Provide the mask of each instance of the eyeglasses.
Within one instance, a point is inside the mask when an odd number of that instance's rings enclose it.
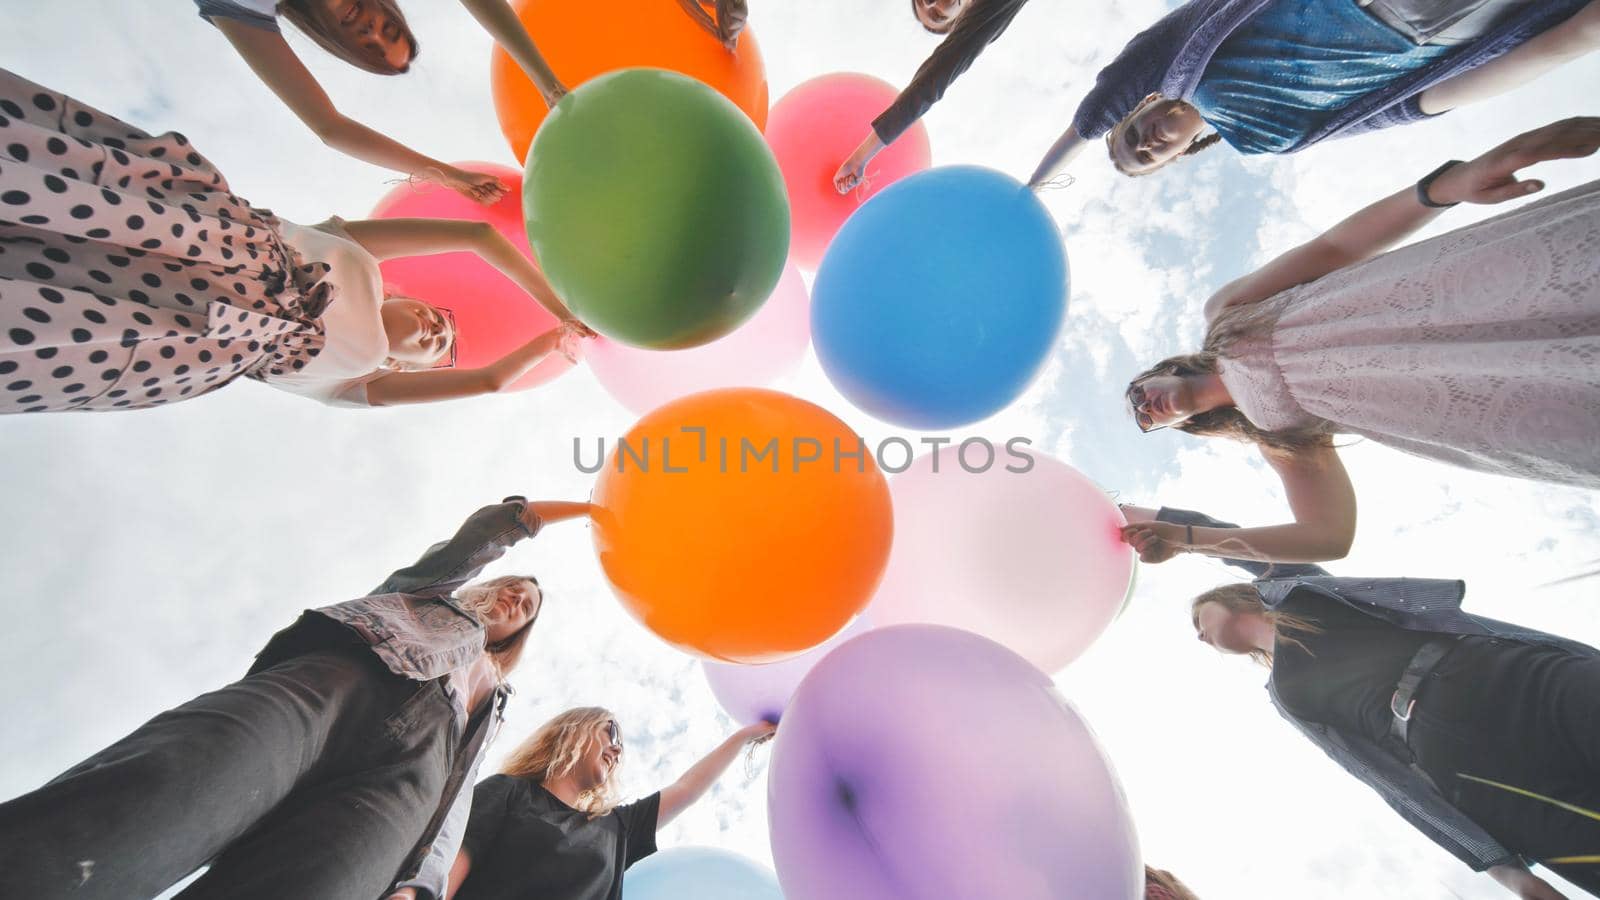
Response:
[[[1137,425],[1142,433],[1147,433],[1169,427],[1169,423],[1157,425],[1148,409],[1149,399],[1142,386],[1137,383],[1131,383],[1126,392],[1126,400],[1133,413]]]
[[[439,306],[432,306],[448,323],[450,335],[447,361],[437,363],[430,368],[437,369],[454,369],[457,364],[457,355],[459,340],[459,332],[453,311]]]
[[[620,753],[623,748],[622,740],[619,726],[615,720],[608,720],[606,723],[606,731],[610,748],[616,750]]]

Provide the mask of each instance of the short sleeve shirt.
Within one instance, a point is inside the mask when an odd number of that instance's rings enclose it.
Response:
[[[277,22],[277,10],[278,0],[195,0],[199,15],[205,20],[214,24],[216,19],[223,18],[241,22],[250,26],[274,32],[281,31]]]
[[[659,792],[634,803],[620,806],[597,819],[570,807],[533,780],[498,774],[479,783],[474,791],[471,812],[462,847],[472,862],[455,900],[621,900],[624,871],[630,865],[656,851],[655,835],[659,813]]]

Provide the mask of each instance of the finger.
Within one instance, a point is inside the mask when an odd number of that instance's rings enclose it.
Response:
[[[1484,189],[1478,192],[1475,202],[1482,203],[1499,203],[1535,193],[1543,189],[1545,183],[1537,179],[1529,179],[1496,186]]]

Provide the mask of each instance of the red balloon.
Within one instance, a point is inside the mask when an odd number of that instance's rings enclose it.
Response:
[[[398,258],[379,263],[387,293],[415,298],[452,312],[457,324],[457,368],[468,369],[485,366],[558,324],[556,319],[518,285],[470,251]],[[382,198],[372,210],[372,218],[438,218],[489,222],[528,258],[533,259],[525,233],[522,208],[522,172],[505,166],[480,162],[454,163],[465,170],[494,174],[510,189],[504,198],[489,207],[478,204],[449,189],[433,184],[401,184]],[[516,391],[546,383],[572,366],[563,355],[554,352],[508,388]]]
[[[795,87],[772,107],[764,132],[783,173],[790,201],[792,230],[790,256],[801,267],[815,271],[831,239],[849,215],[879,191],[900,178],[929,167],[932,153],[926,129],[919,121],[873,158],[866,168],[863,183],[845,195],[839,195],[832,181],[839,167],[871,131],[871,122],[895,100],[898,92],[892,85],[873,77],[856,73],[835,73],[814,78]]]

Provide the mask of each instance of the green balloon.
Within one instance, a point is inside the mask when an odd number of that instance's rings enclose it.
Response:
[[[674,72],[635,67],[594,78],[566,95],[544,121],[529,151],[524,184],[524,210],[530,244],[547,278],[583,322],[612,339],[637,346],[670,349],[700,345],[729,333],[756,312],[776,286],[786,260],[790,230],[788,203],[781,172],[761,133],[742,111],[707,85]]]

